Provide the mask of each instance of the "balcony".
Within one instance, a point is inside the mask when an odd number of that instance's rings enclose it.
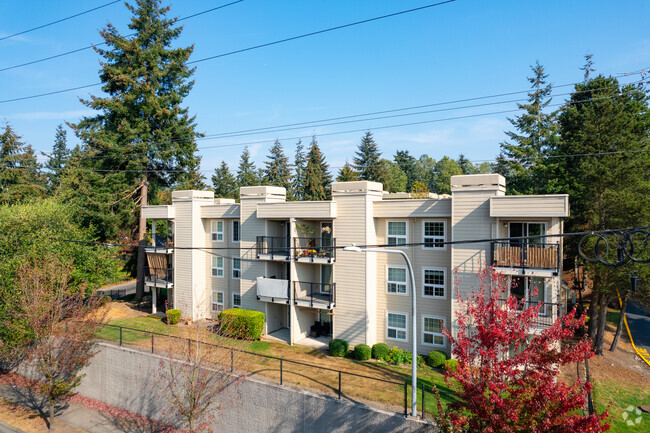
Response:
[[[491,262],[494,267],[503,268],[514,268],[529,269],[550,270],[557,274],[561,261],[560,252],[560,245],[556,243],[530,244],[514,241],[508,242],[492,242],[492,258]]]
[[[290,238],[286,237],[260,236],[257,236],[256,241],[256,255],[258,259],[267,260],[278,260],[287,261],[291,259]]]
[[[257,299],[266,302],[281,303],[288,304],[290,300],[289,282],[288,280],[262,277],[257,277],[256,281]]]
[[[329,237],[322,238],[299,237],[294,237],[294,256],[296,261],[301,262],[306,262],[324,264],[334,263],[336,259],[336,239]]]
[[[145,269],[145,286],[151,287],[164,288],[173,288],[173,268],[159,268],[148,266]]]
[[[173,247],[174,243],[172,234],[162,234],[154,233],[153,236],[147,238],[147,244],[145,247],[145,251],[148,253],[154,253],[169,254],[173,253]]]
[[[313,283],[307,282],[295,281],[293,289],[294,291],[293,295],[294,303],[301,306],[307,306],[312,308],[331,309],[335,306],[336,283],[329,284]]]
[[[535,301],[520,301],[516,309],[520,311],[534,306],[541,305],[538,317],[533,320],[532,326],[537,329],[542,329],[550,327],[563,313],[561,304]],[[502,306],[506,306],[507,300],[502,300],[498,303]]]

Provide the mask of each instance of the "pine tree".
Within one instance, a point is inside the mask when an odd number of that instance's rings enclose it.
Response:
[[[51,172],[48,175],[49,181],[49,189],[54,190],[59,186],[61,177],[66,165],[71,152],[67,148],[67,132],[61,124],[57,126],[54,145],[51,155],[41,154],[48,156],[48,160],[44,166]]]
[[[296,145],[296,149],[294,163],[295,176],[292,185],[292,193],[291,200],[304,200],[304,185],[306,162],[306,158],[304,152],[304,147],[300,139]]]
[[[544,68],[537,62],[534,66],[530,66],[534,76],[527,78],[531,85],[527,104],[518,104],[519,109],[525,112],[513,119],[508,119],[515,128],[516,132],[509,131],[505,133],[512,142],[501,142],[501,151],[502,155],[497,165],[507,180],[508,192],[516,194],[532,194],[544,192],[553,192],[549,182],[550,178],[547,172],[546,161],[542,158],[551,152],[557,141],[557,128],[556,113],[545,113],[544,109],[550,104],[552,88],[551,84],[547,82],[548,75],[544,73]]]
[[[331,196],[331,192],[330,188],[331,182],[331,176],[329,172],[329,167],[325,160],[324,156],[321,152],[315,137],[313,137],[307,159],[307,165],[305,171],[304,196],[304,200],[328,200]]]
[[[381,152],[379,152],[378,147],[373,138],[372,132],[368,131],[363,137],[353,160],[353,164],[359,175],[360,180],[380,181],[381,173]]]
[[[350,163],[346,161],[345,165],[340,169],[336,180],[339,182],[344,182],[355,181],[359,180],[358,175],[354,170]]]
[[[231,198],[235,199],[239,197],[239,190],[236,179],[230,171],[228,166],[225,161],[222,161],[220,167],[215,169],[215,173],[212,177],[213,190],[215,191],[215,196],[221,198]]]
[[[0,136],[0,204],[16,204],[33,197],[42,196],[45,190],[43,179],[38,172],[40,168],[31,146],[20,141],[21,137],[17,135],[9,124],[5,123],[4,131]]]
[[[287,196],[290,197],[293,195],[291,191],[291,170],[288,157],[285,156],[281,143],[277,140],[276,140],[268,156],[268,161],[265,161],[266,168],[264,171],[265,183],[270,185],[284,187],[287,192]]]
[[[249,186],[254,186],[259,185],[259,178],[258,171],[253,161],[251,161],[250,151],[249,151],[248,147],[245,147],[241,155],[238,169],[237,174],[237,182],[240,187]]]
[[[406,188],[407,192],[411,190],[415,181],[419,180],[417,170],[417,160],[411,155],[410,155],[408,150],[402,151],[398,150],[394,156],[394,162],[397,164],[407,177]]]

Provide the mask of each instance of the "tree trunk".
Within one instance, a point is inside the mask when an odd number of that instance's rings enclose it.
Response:
[[[589,306],[588,314],[589,320],[588,331],[588,335],[591,340],[594,347],[595,347],[595,342],[596,332],[598,321],[597,315],[599,299],[601,295],[592,290],[591,298]]]
[[[604,339],[604,335],[606,326],[607,305],[609,301],[609,296],[602,294],[600,297],[598,319],[598,328],[596,337],[596,341],[595,348],[596,346],[595,354],[602,356]]]
[[[621,335],[624,322],[625,313],[627,302],[627,297],[624,292],[621,302],[620,314],[615,335],[613,341],[609,350],[613,352],[615,351]]]
[[[147,205],[148,184],[146,175],[143,179],[141,186],[140,201],[140,217],[139,221],[138,244],[137,271],[136,300],[141,300],[144,295],[145,260],[145,248],[146,220],[143,215],[143,211],[142,207]]]
[[[49,417],[48,430],[53,430],[54,412],[54,403],[50,398],[49,403]]]

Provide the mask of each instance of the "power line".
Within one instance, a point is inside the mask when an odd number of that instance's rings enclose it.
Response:
[[[210,60],[240,53],[299,39],[324,33],[345,28],[370,22],[396,16],[450,3],[457,1],[455,0],[448,0],[431,4],[420,7],[385,15],[364,20],[325,29],[275,41],[250,47],[192,61],[185,63],[188,65],[194,64]],[[63,93],[83,88],[94,87],[103,83],[96,83],[79,87],[67,89],[23,97],[14,98],[5,100],[0,100],[0,103],[14,102],[18,101],[46,96],[54,94]]]
[[[40,29],[59,23],[69,20],[94,11],[111,5],[120,2],[120,0],[116,0],[110,2],[88,10],[54,21],[16,33],[12,34],[8,36],[0,37],[0,41]]]

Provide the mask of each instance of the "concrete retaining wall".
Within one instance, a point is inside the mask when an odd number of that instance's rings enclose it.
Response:
[[[221,410],[213,415],[218,421],[214,431],[235,432],[297,432],[314,433],[337,432],[436,432],[432,427],[415,420],[406,419],[402,416],[367,407],[272,384],[247,379],[220,396]],[[85,371],[86,375],[78,391],[82,395],[156,419],[165,420],[164,408],[169,406],[154,373],[160,366],[161,356],[101,343],[97,346],[99,351]]]

